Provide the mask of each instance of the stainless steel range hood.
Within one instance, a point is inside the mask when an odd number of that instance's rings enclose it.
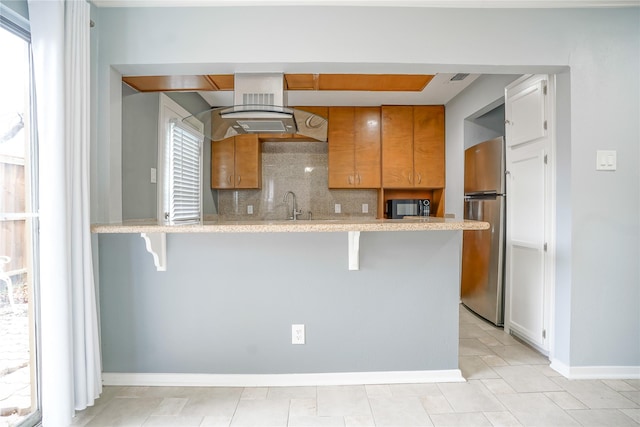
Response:
[[[301,110],[286,107],[286,95],[284,89],[284,75],[280,73],[243,73],[234,75],[234,105],[229,107],[213,108],[193,116],[205,124],[205,128],[210,130],[208,137],[215,142],[235,135],[255,133],[268,134],[297,134],[306,136],[316,140],[327,141],[327,122],[326,118]]]

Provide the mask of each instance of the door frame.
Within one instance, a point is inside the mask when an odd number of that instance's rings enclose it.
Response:
[[[545,341],[547,349],[531,344],[552,360],[555,356],[555,336],[556,248],[557,221],[556,214],[556,142],[556,75],[538,75],[528,74],[520,77],[505,88],[505,105],[507,100],[508,92],[516,91],[537,83],[543,80],[547,80],[547,92],[545,98],[548,143],[547,150],[547,158],[545,172],[545,214],[544,239],[547,247],[544,256],[544,302],[543,327],[546,332]],[[509,301],[505,297],[505,314],[504,331],[511,334],[510,319],[507,315]],[[513,331],[514,335],[518,336],[517,331]]]

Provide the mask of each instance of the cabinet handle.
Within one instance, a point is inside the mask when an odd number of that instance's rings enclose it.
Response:
[[[241,182],[241,175],[239,175],[238,178],[238,184],[242,183]]]
[[[422,174],[418,173],[418,184],[422,183],[421,182],[421,175]]]
[[[348,178],[348,184],[351,184],[349,185],[353,184],[353,176],[349,175]]]
[[[357,184],[360,185],[361,183],[361,177],[359,173],[355,176],[357,176]]]
[[[232,177],[230,174],[228,177],[228,183],[231,184],[232,182]]]

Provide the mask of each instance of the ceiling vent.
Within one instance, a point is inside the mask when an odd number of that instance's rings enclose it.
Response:
[[[468,74],[470,73],[460,73],[456,74],[452,77],[451,77],[450,81],[454,82],[463,80],[470,75]]]

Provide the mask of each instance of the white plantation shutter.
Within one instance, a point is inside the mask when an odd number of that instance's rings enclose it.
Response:
[[[200,133],[187,125],[172,119],[169,126],[168,144],[165,145],[165,175],[168,180],[164,200],[165,224],[183,224],[199,222],[201,218],[202,170],[202,143],[205,137]]]

